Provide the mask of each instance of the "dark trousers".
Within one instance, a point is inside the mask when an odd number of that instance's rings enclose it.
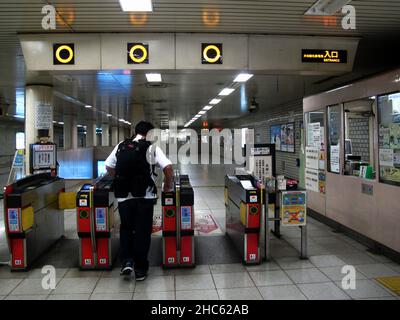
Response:
[[[121,223],[120,230],[120,259],[123,264],[128,261],[133,262],[135,271],[147,272],[149,267],[148,258],[148,253],[150,248],[153,219],[154,205],[153,200],[141,199],[130,199],[119,203],[119,211]]]

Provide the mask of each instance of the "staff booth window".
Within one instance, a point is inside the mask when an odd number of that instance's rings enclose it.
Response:
[[[328,106],[327,117],[327,141],[328,167],[328,171],[334,173],[340,173],[340,167],[341,137],[341,106],[339,105]]]
[[[344,140],[344,174],[347,175],[360,177],[370,179],[374,179],[374,127],[375,115],[374,111],[375,97],[372,97],[345,103],[344,104],[344,131],[345,135]]]
[[[395,93],[393,94],[378,96],[379,122],[379,164],[380,180],[381,182],[395,185],[400,185],[400,93]]]

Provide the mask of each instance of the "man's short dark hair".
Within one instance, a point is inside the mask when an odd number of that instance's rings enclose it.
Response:
[[[154,129],[154,127],[152,123],[144,121],[140,121],[135,127],[135,133],[138,134],[146,136],[149,131],[153,129]]]

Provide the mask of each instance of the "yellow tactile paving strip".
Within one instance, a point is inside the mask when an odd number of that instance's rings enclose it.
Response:
[[[400,296],[400,277],[398,276],[394,276],[396,277],[380,277],[375,279],[384,286],[392,291],[396,294]]]

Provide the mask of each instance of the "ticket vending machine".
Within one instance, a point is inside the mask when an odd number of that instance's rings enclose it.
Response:
[[[263,204],[265,200],[265,191],[255,178],[249,175],[238,175],[234,176],[225,176],[225,195],[226,217],[226,233],[240,253],[244,264],[257,264],[261,263],[264,257],[264,241],[262,222],[264,218],[263,213]]]
[[[113,260],[116,252],[115,247],[117,239],[113,238],[114,226],[114,213],[116,209],[113,193],[111,192],[112,180],[109,176],[105,176],[93,184],[84,184],[77,194],[77,227],[78,235],[80,240],[79,245],[79,265],[81,269],[108,269],[112,268]]]
[[[190,183],[188,175],[182,175],[176,174],[174,184],[174,190],[171,192],[162,192],[162,216],[163,254],[163,261],[162,263],[164,268],[179,267],[195,267],[194,230],[194,209],[193,211],[194,199],[193,189]]]

